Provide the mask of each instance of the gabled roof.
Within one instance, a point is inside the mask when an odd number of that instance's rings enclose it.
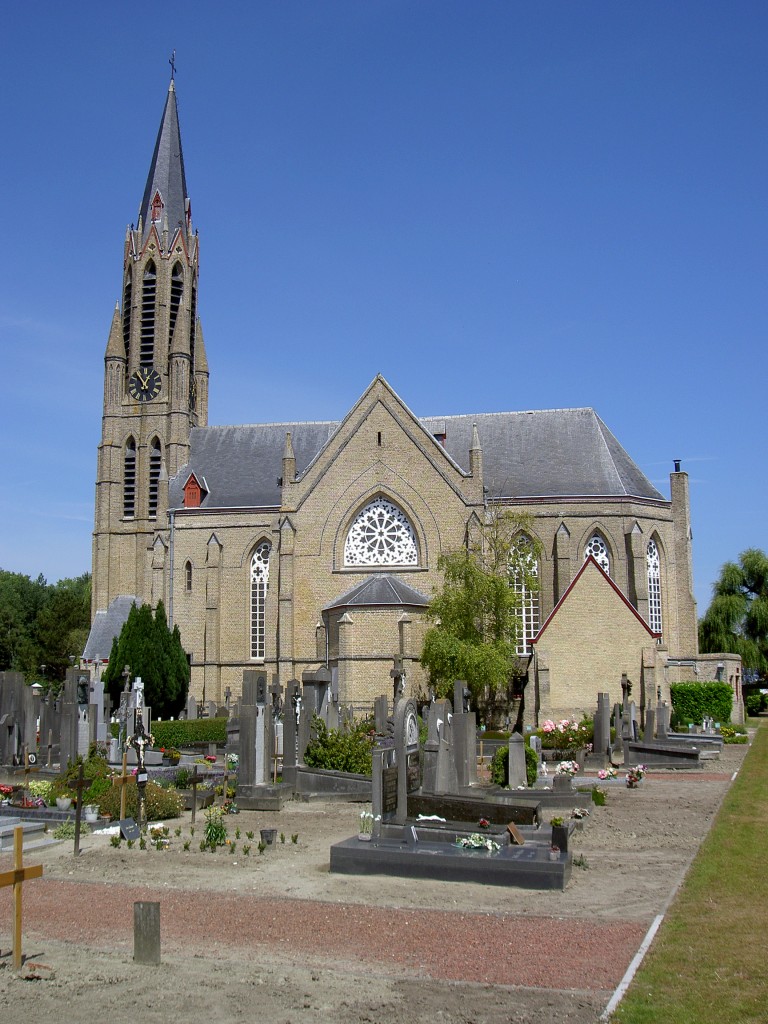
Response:
[[[144,242],[151,226],[151,206],[155,193],[159,191],[164,205],[162,219],[159,226],[161,231],[166,216],[171,239],[179,227],[185,235],[187,220],[187,192],[174,81],[172,79],[168,92],[140,210],[143,227]]]
[[[483,454],[484,481],[490,496],[513,498],[598,496],[631,496],[661,500],[665,499],[639,469],[592,408],[578,408],[518,412],[486,413],[423,419],[424,424],[435,433],[444,433],[446,450],[463,466],[472,443],[473,424],[477,426]]]
[[[647,622],[630,602],[611,578],[596,561],[591,554],[583,563],[576,575],[541,627],[531,643],[538,644],[547,628],[556,616],[573,591],[581,577],[589,566],[593,566],[613,590],[620,600],[641,624],[652,638],[657,639],[662,635],[653,631]]]
[[[108,661],[111,652],[113,639],[119,635],[128,617],[131,607],[138,602],[135,596],[122,595],[113,599],[106,611],[97,611],[95,615],[85,647],[83,658],[88,661]]]
[[[382,573],[372,575],[324,607],[323,612],[344,608],[361,607],[384,607],[388,606],[425,608],[430,602],[430,598],[410,586],[394,574]]]
[[[448,460],[463,472],[469,472],[469,452],[479,437],[483,460],[484,482],[489,499],[550,499],[591,497],[635,497],[643,500],[666,501],[624,450],[592,408],[579,408],[421,418],[416,421],[432,436],[439,435]],[[187,479],[190,471],[205,477],[210,490],[201,508],[278,507],[281,500],[282,459],[287,431],[291,433],[298,477],[304,474],[341,425],[339,421],[278,423],[196,428],[191,431],[189,464],[170,482],[170,508],[180,508],[184,502],[180,478]]]

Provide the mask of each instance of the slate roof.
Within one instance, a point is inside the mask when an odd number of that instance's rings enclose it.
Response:
[[[410,586],[395,575],[386,573],[372,575],[324,607],[322,611],[330,611],[335,609],[357,607],[380,607],[385,606],[426,607],[430,602],[430,598]]]
[[[176,228],[186,229],[186,202],[188,198],[178,116],[175,86],[172,79],[168,92],[140,210],[145,240],[151,225],[151,203],[155,191],[159,191],[164,204],[163,217],[157,229],[162,230],[163,221],[167,215],[170,238],[174,235]]]
[[[114,598],[106,611],[97,611],[95,615],[82,657],[87,661],[108,660],[111,652],[113,639],[119,635],[133,605],[137,603],[136,597],[128,595],[122,595]]]
[[[666,500],[641,471],[592,408],[493,413],[424,418],[421,423],[430,434],[445,434],[445,450],[457,465],[468,471],[473,424],[477,424],[483,455],[484,480],[490,498],[637,497],[643,499]],[[281,500],[280,483],[286,432],[291,432],[297,472],[300,476],[340,426],[338,421],[203,427],[192,429],[190,461],[170,483],[170,508],[183,508],[183,486],[192,471],[209,486],[201,508],[278,507]]]

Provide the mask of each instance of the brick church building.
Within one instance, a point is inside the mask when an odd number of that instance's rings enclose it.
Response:
[[[429,684],[419,660],[427,604],[440,582],[438,556],[461,547],[494,506],[528,513],[541,552],[533,567],[540,589],[523,595],[519,655],[527,676],[525,720],[593,709],[598,690],[619,698],[622,672],[633,681],[638,704],[668,693],[668,683],[710,670],[698,655],[696,606],[693,595],[688,479],[677,463],[670,479],[671,501],[654,488],[592,408],[421,417],[414,413],[386,380],[377,375],[342,420],[208,426],[209,369],[198,311],[199,238],[193,227],[185,176],[174,81],[169,88],[136,226],[126,230],[121,300],[114,312],[105,353],[102,435],[98,453],[93,561],[93,623],[84,658],[104,662],[133,602],[164,603],[171,623],[178,624],[191,664],[191,693],[200,699],[221,701],[226,688],[239,693],[244,669],[262,666],[284,684],[294,678],[329,680],[342,702],[363,709],[390,687],[393,660],[401,658],[409,694],[427,694]]]

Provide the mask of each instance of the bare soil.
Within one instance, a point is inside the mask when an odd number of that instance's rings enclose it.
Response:
[[[573,843],[573,854],[585,858],[564,892],[541,892],[471,884],[329,874],[329,845],[356,833],[360,806],[325,802],[293,803],[276,813],[244,812],[226,819],[235,851],[200,852],[203,815],[191,836],[189,815],[172,822],[170,850],[113,848],[106,836],[95,834],[82,839],[80,858],[73,858],[71,841],[25,854],[25,863],[43,863],[44,877],[24,884],[24,971],[13,972],[10,955],[12,907],[11,889],[0,890],[0,1010],[4,1019],[36,1024],[101,1019],[120,1024],[176,1020],[211,1023],[259,1019],[281,1024],[327,1022],[413,1024],[427,1017],[445,1024],[496,1024],[540,1020],[553,1024],[591,1024],[597,1020],[656,916],[664,912],[692,860],[747,749],[731,746],[704,770],[650,773],[637,791],[610,785],[607,806],[593,809]],[[163,962],[156,967],[133,961],[133,903],[138,900],[160,901]],[[257,847],[260,828],[275,827],[286,839],[260,856]],[[248,857],[243,852],[247,830],[255,832]],[[12,867],[10,855],[1,855],[0,871]]]

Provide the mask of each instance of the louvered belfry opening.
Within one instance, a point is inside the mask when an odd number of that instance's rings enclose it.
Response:
[[[183,272],[181,264],[177,262],[172,269],[171,282],[169,322],[169,347],[171,343],[183,292]]]
[[[161,449],[159,440],[155,437],[152,442],[150,450],[149,471],[149,481],[148,514],[150,518],[155,518],[157,514],[158,496],[158,486],[161,464]]]
[[[123,487],[123,518],[133,518],[135,514],[136,474],[136,446],[133,438],[129,438],[125,445],[124,458]]]
[[[130,364],[130,342],[132,307],[132,278],[129,273],[125,281],[123,297],[122,326],[125,353],[127,364]]]
[[[156,296],[156,269],[154,263],[150,262],[146,267],[143,278],[140,350],[140,365],[144,367],[153,365],[154,359],[154,340]]]

